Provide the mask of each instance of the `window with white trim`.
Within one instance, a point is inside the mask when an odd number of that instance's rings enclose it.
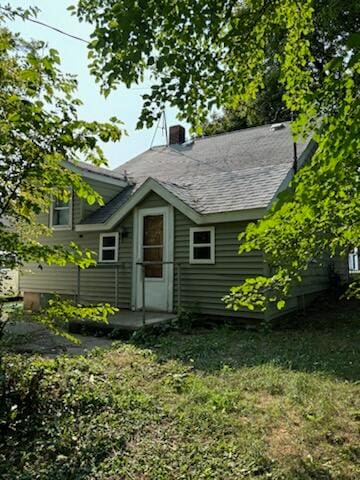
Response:
[[[99,260],[99,261],[104,263],[117,262],[118,258],[118,245],[119,235],[117,231],[113,233],[108,233],[100,234]]]
[[[194,227],[190,229],[190,264],[215,264],[215,227]]]
[[[56,229],[67,228],[71,227],[71,198],[67,201],[56,199],[53,201],[52,206],[50,218],[50,226]]]

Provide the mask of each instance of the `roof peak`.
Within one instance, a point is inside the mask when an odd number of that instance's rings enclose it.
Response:
[[[144,151],[148,151],[155,150],[161,148],[181,149],[189,145],[191,140],[196,142],[203,141],[218,137],[231,135],[258,129],[264,129],[268,127],[270,133],[274,133],[280,130],[283,130],[284,126],[286,128],[292,123],[289,121],[285,121],[274,124],[275,123],[266,123],[266,124],[247,127],[220,133],[198,137],[192,137],[186,140],[181,144],[175,144],[171,145],[163,144],[154,146]],[[274,125],[279,125],[283,125],[283,128],[274,128]]]

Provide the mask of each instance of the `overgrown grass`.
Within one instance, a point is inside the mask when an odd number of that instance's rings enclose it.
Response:
[[[110,351],[95,351],[87,356],[51,359],[8,356],[9,396],[12,405],[11,414],[2,430],[3,436],[0,452],[0,477],[5,480],[50,479],[54,480],[167,479],[284,479],[288,480],[331,479],[356,480],[360,478],[360,388],[359,384],[360,310],[353,306],[309,315],[306,322],[300,318],[296,325],[269,333],[254,332],[227,328],[194,331],[190,334],[171,333],[144,347],[117,342]]]

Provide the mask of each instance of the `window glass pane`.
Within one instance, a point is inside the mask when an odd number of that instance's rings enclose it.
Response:
[[[193,256],[194,259],[203,260],[210,260],[211,258],[211,250],[210,246],[208,247],[194,247]]]
[[[53,213],[53,224],[56,225],[69,225],[69,209],[67,208],[68,209],[57,210],[55,209]]]
[[[163,258],[163,248],[152,247],[148,247],[143,249],[143,262],[149,261],[154,262],[161,262]],[[145,278],[162,278],[163,274],[163,268],[162,264],[158,264],[154,265],[145,265]]]
[[[116,241],[115,236],[104,236],[106,237],[102,237],[102,243],[103,247],[115,247],[116,243]]]
[[[146,265],[145,268],[145,278],[162,278],[163,276],[162,270],[163,271],[162,265]]]
[[[197,231],[193,232],[194,237],[193,238],[193,243],[196,244],[210,244],[211,242],[211,232],[209,231],[202,231],[196,232]]]
[[[55,208],[57,207],[64,208],[62,207],[68,208],[69,206],[69,201],[66,201],[66,202],[62,200],[58,199],[57,198],[54,202],[54,206]]]
[[[115,259],[115,250],[103,250],[102,253],[102,260],[107,261],[114,261]]]
[[[157,261],[162,261],[163,252],[163,248],[161,247],[148,247],[144,248],[144,253],[143,257],[144,261],[154,261],[159,262]]]
[[[163,245],[163,215],[158,215],[154,216],[145,216],[144,219],[143,244],[144,246],[159,245]]]

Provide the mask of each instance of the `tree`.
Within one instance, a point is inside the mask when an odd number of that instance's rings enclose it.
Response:
[[[222,113],[216,113],[211,115],[210,119],[205,122],[202,126],[204,135],[212,135],[236,130],[248,127],[263,125],[269,123],[274,123],[291,120],[291,112],[287,109],[282,97],[284,92],[284,88],[279,82],[279,69],[277,65],[270,67],[265,76],[264,83],[264,87],[257,95],[256,100],[247,105],[242,105],[235,109],[227,109]]]
[[[284,86],[280,81],[280,64],[275,56],[277,48],[284,40],[284,32],[280,30],[274,39],[266,48],[266,60],[268,67],[264,77],[264,88],[258,94],[255,101],[250,104],[241,106],[234,110],[228,109],[222,113],[213,115],[203,126],[204,134],[209,135],[216,133],[221,133],[247,127],[291,120],[292,116],[283,99],[284,91]],[[314,30],[309,39],[309,48],[314,60],[313,74],[314,78],[323,76],[325,65],[331,61],[341,47],[342,38],[350,32],[356,32],[359,27],[359,6],[354,2],[348,2],[345,9],[343,0],[313,0],[314,10],[313,14]]]
[[[357,0],[324,2],[288,0],[149,0],[145,2],[134,0],[78,0],[77,7],[72,7],[74,14],[94,25],[89,47],[90,69],[106,95],[122,81],[128,86],[141,81],[149,71],[154,83],[150,94],[143,95],[144,103],[137,127],[151,126],[158,117],[164,104],[168,103],[180,110],[180,117],[192,123],[195,131],[201,133],[201,127],[213,107],[231,109],[253,104],[264,87],[269,67],[269,50],[279,66],[279,80],[284,89],[283,100],[296,119],[292,124],[294,139],[311,135],[319,145],[311,161],[298,172],[288,190],[282,194],[265,218],[257,224],[250,224],[241,238],[240,252],[256,249],[263,251],[272,267],[270,275],[246,280],[226,297],[227,307],[236,309],[242,306],[262,308],[271,300],[282,308],[291,286],[298,281],[313,259],[326,255],[345,254],[360,242],[359,228],[360,209],[359,186],[359,110],[360,36],[352,27],[359,26],[359,4]],[[322,48],[326,50],[330,38],[331,50],[322,62],[312,51],[313,39],[323,34]],[[338,22],[331,23],[331,29],[321,29],[335,4],[345,20],[340,29]],[[314,11],[320,3],[323,7],[318,17]]]
[[[56,50],[47,48],[44,42],[26,41],[16,34],[11,33],[4,25],[5,21],[12,20],[15,16],[25,18],[38,12],[34,9],[25,10],[2,6],[0,14],[0,240],[0,268],[20,268],[26,261],[61,265],[72,264],[85,268],[96,263],[91,251],[82,251],[76,244],[49,246],[42,245],[37,239],[37,235],[48,235],[52,232],[43,225],[36,225],[37,214],[48,211],[54,198],[67,201],[71,192],[89,202],[102,204],[102,199],[81,177],[64,167],[64,162],[76,162],[80,157],[97,165],[106,162],[98,141],[120,140],[121,132],[118,121],[115,117],[106,123],[86,122],[78,118],[77,109],[81,102],[75,96],[77,82],[73,76],[62,74],[59,69],[60,59]],[[60,319],[65,323],[72,318],[88,318],[103,320],[115,310],[109,304],[84,307],[67,302],[53,299],[50,304],[37,318],[54,332],[66,335],[52,320]]]

